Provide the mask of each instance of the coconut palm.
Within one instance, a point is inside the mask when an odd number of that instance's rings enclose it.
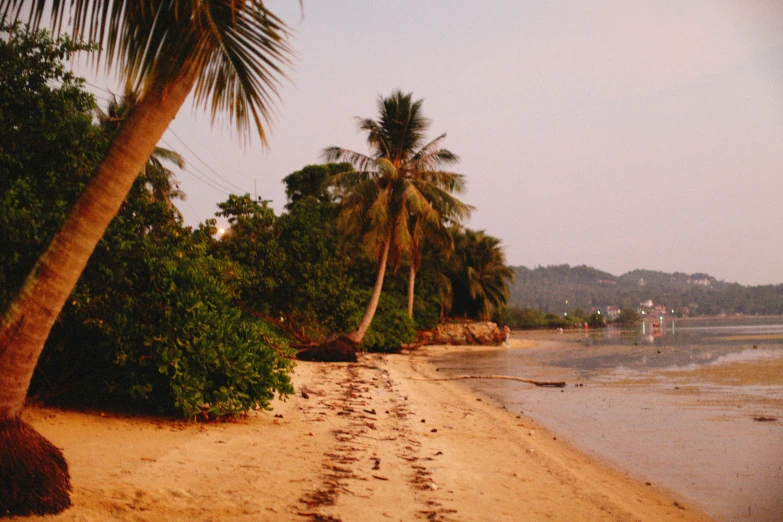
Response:
[[[455,253],[451,273],[453,292],[452,314],[484,320],[490,320],[493,310],[498,310],[507,303],[510,296],[508,282],[514,281],[514,272],[505,263],[505,256],[500,246],[500,240],[481,231],[466,229],[462,231],[455,231]]]
[[[173,203],[174,199],[186,199],[185,193],[180,188],[172,170],[166,167],[165,162],[170,163],[181,169],[185,167],[184,158],[178,153],[172,150],[156,146],[146,163],[140,175],[149,189],[154,200],[165,204],[181,216]],[[101,125],[110,135],[114,135],[128,115],[138,102],[138,95],[127,86],[120,101],[114,95],[109,102],[105,111],[99,110],[98,118]]]
[[[264,130],[279,83],[290,56],[288,27],[259,0],[205,2],[169,0],[130,2],[91,0],[30,0],[29,20],[36,29],[44,18],[56,29],[71,22],[74,40],[94,40],[103,50],[95,56],[95,65],[114,66],[141,97],[121,126],[107,153],[75,205],[0,320],[0,485],[0,513],[58,512],[70,505],[68,470],[60,452],[19,419],[33,371],[50,330],[95,247],[174,116],[192,91],[196,103],[210,107],[213,117],[224,112],[245,138],[253,126],[265,144]],[[23,12],[25,0],[0,0],[0,16],[12,23],[29,15]]]
[[[422,100],[412,101],[412,94],[395,90],[388,98],[378,97],[379,120],[358,119],[358,130],[367,132],[367,142],[370,149],[369,155],[334,146],[325,149],[324,156],[327,161],[346,161],[354,166],[354,171],[333,175],[328,181],[342,199],[344,208],[337,223],[345,233],[360,233],[369,252],[377,257],[379,268],[373,292],[364,315],[357,328],[347,337],[359,345],[371,322],[381,293],[386,266],[390,256],[395,267],[404,257],[410,260],[408,312],[412,317],[415,276],[420,264],[420,248],[427,231],[443,229],[445,224],[468,216],[472,208],[452,196],[464,190],[464,176],[441,169],[458,162],[457,156],[440,146],[446,134],[425,143],[425,134],[431,123],[421,112]]]

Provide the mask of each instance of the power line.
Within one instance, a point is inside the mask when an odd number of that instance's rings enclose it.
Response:
[[[212,178],[210,176],[191,164],[187,164],[182,170],[190,174],[203,183],[224,194],[229,195],[234,191],[227,186]],[[165,139],[161,139],[161,142],[169,148],[173,150],[173,148]]]
[[[228,192],[224,189],[219,186],[214,185],[209,178],[204,178],[192,171],[185,169],[182,171],[189,174],[199,181],[220,193],[226,195],[230,195],[230,192]]]
[[[109,90],[94,84],[90,82],[83,78],[82,79],[86,85],[87,84],[92,87],[100,90],[104,92],[113,96],[116,96],[116,94]]]
[[[220,174],[212,168],[195,153],[174,131],[169,128],[169,132],[177,139],[178,139],[187,150],[191,152],[192,155],[208,169],[229,185],[240,191],[242,193],[246,193],[250,192],[243,188],[238,186],[227,179]]]
[[[243,173],[226,165],[222,165],[220,170],[227,170],[234,174],[235,174],[248,180],[254,180],[254,178]],[[190,134],[189,138],[195,141],[195,145],[202,149],[206,149],[202,145],[196,135]]]
[[[194,214],[198,222],[201,223],[206,220],[201,220],[200,213],[199,214],[186,198],[181,199],[185,202],[192,211]]]

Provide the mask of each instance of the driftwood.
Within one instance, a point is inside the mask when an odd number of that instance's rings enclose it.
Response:
[[[561,388],[566,386],[565,381],[555,381],[551,382],[545,381],[539,381],[512,376],[496,375],[463,375],[459,376],[439,378],[412,378],[412,380],[433,381],[446,381],[453,380],[476,379],[491,379],[512,380],[532,384],[539,387],[556,387]]]

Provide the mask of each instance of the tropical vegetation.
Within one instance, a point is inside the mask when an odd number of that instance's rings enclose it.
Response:
[[[360,237],[369,254],[378,260],[378,271],[372,294],[364,314],[356,329],[347,337],[359,345],[371,323],[380,298],[387,263],[390,259],[395,270],[403,259],[408,259],[409,271],[407,312],[409,317],[413,317],[415,278],[421,263],[421,250],[426,231],[447,234],[446,227],[468,217],[472,208],[452,195],[464,190],[464,176],[442,169],[458,162],[457,156],[441,146],[445,133],[427,143],[425,134],[432,122],[422,114],[422,100],[413,101],[412,94],[396,90],[388,97],[378,99],[379,120],[365,118],[358,121],[359,130],[366,132],[369,155],[334,146],[325,149],[324,156],[327,161],[345,161],[354,166],[353,170],[336,174],[327,179],[327,184],[334,189],[342,208],[337,222],[341,233]]]
[[[114,135],[75,202],[0,318],[0,425],[3,439],[10,443],[0,448],[0,472],[3,478],[2,509],[10,513],[57,512],[70,505],[68,469],[59,451],[19,419],[34,370],[51,330],[102,236],[122,205],[162,135],[189,94],[194,90],[196,102],[211,106],[213,116],[225,111],[243,133],[253,125],[264,140],[264,125],[271,99],[289,56],[288,29],[261,1],[196,3],[168,1],[149,3],[98,2],[86,0],[66,3],[41,1],[30,2],[29,18],[36,28],[44,18],[58,29],[68,21],[76,39],[87,37],[101,48],[94,63],[113,64],[139,97],[137,103]],[[21,62],[40,59],[42,48],[34,46],[13,47],[11,43],[3,51],[11,56],[21,50],[33,50],[21,56]],[[16,18],[24,17],[22,0],[2,0],[0,13]],[[54,56],[66,57],[77,48],[60,45]],[[8,41],[14,41],[16,30],[12,27]],[[23,441],[26,452],[14,447]]]
[[[288,375],[296,350],[361,328],[361,349],[392,352],[416,340],[416,333],[458,314],[460,320],[497,317],[509,294],[501,286],[509,281],[498,239],[459,226],[473,208],[454,197],[464,189],[464,177],[444,169],[458,158],[440,146],[445,134],[425,144],[424,132],[430,124],[410,95],[395,91],[390,98],[379,98],[380,120],[364,120],[372,155],[365,156],[334,148],[326,155],[346,162],[306,166],[284,178],[288,203],[278,216],[260,198],[234,194],[218,205],[216,216],[229,221],[227,233],[219,237],[213,218],[193,229],[185,226],[175,204],[186,196],[177,187],[176,170],[184,164],[178,153],[155,146],[178,100],[194,85],[199,100],[212,93],[214,110],[226,108],[244,131],[250,123],[261,125],[272,93],[288,52],[286,27],[261,5],[236,6],[237,27],[230,27],[230,7],[221,3],[191,14],[197,19],[217,22],[224,35],[243,33],[245,40],[224,51],[236,54],[231,64],[216,50],[214,38],[173,18],[168,29],[148,25],[147,13],[106,11],[102,16],[125,24],[117,35],[96,34],[109,55],[127,74],[132,88],[102,110],[63,64],[73,53],[97,48],[23,26],[2,27],[8,37],[0,42],[0,168],[5,174],[0,180],[0,309],[4,311],[0,342],[0,514],[55,513],[70,505],[68,469],[61,452],[18,418],[27,394],[47,403],[121,409],[202,419],[242,414],[254,408],[268,408],[272,397],[293,392]],[[161,20],[183,16],[185,5],[155,5]],[[158,41],[180,32],[198,55],[189,57],[181,45]],[[405,132],[389,119],[403,116],[417,132]],[[125,41],[136,23],[141,41]],[[90,35],[90,25],[81,21],[75,32]],[[54,4],[54,23],[64,15],[61,4]],[[43,15],[43,5],[35,4],[34,16]],[[0,13],[17,4],[2,1]],[[166,88],[178,94],[161,99]]]

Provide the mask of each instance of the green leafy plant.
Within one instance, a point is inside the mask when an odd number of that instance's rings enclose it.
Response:
[[[396,352],[400,350],[402,345],[414,342],[416,338],[416,330],[414,321],[408,316],[405,308],[401,306],[404,302],[402,295],[383,294],[380,299],[378,307],[373,321],[366,333],[360,346],[361,348],[371,352]],[[361,320],[362,312],[358,310],[354,317],[356,324]]]

